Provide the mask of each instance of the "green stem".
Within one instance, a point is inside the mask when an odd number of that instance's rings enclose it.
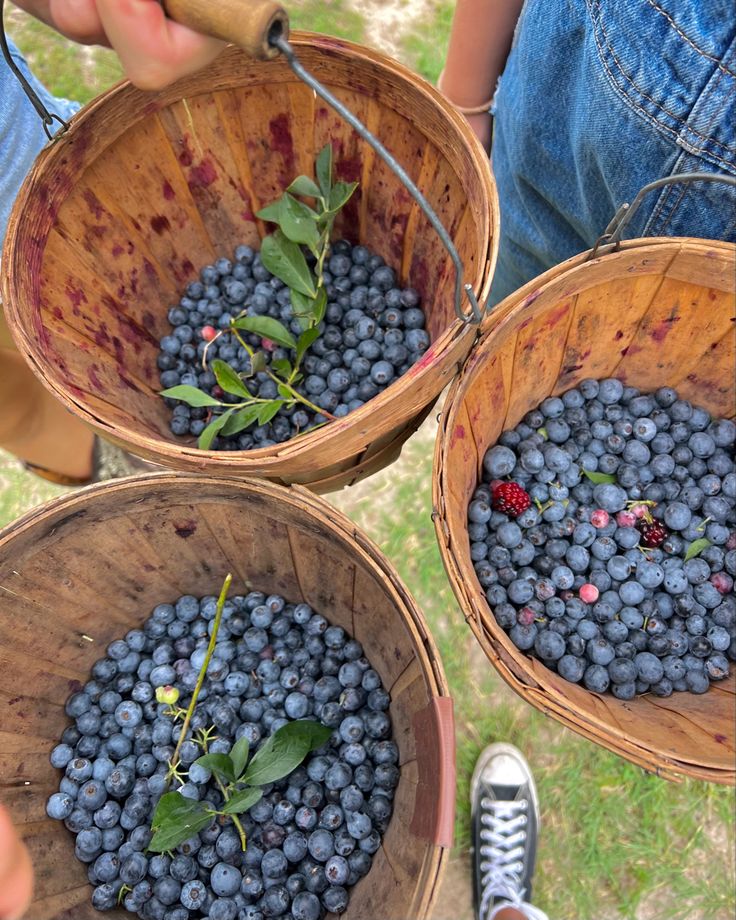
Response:
[[[241,843],[242,850],[245,851],[247,846],[246,833],[238,815],[234,814],[230,815],[237,830]],[[217,776],[215,776],[216,782],[223,796],[225,803],[229,802],[229,796],[227,788]]]
[[[205,658],[187,712],[173,756],[170,763],[177,764],[179,760],[179,754],[189,728],[199,694],[201,690],[214,649],[226,599],[232,580],[232,576],[229,572],[224,581],[217,604],[213,628]],[[171,781],[167,780],[166,789]]]

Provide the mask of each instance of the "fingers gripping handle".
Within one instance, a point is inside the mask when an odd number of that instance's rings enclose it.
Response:
[[[272,59],[280,53],[272,42],[279,37],[288,38],[289,20],[285,9],[274,0],[199,0],[164,0],[163,4],[167,14],[171,19],[196,31],[237,45],[244,49],[249,56],[261,60]]]

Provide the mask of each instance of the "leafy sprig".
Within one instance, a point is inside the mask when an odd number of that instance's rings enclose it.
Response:
[[[207,343],[203,358],[203,369],[208,370],[207,353],[212,343],[224,335],[233,335],[249,356],[249,374],[239,374],[226,362],[216,359],[211,362],[211,369],[223,393],[239,398],[238,402],[220,400],[194,386],[180,385],[161,391],[162,396],[179,400],[193,407],[224,410],[212,415],[197,441],[200,449],[209,449],[217,435],[232,436],[254,425],[262,426],[271,421],[281,408],[289,408],[299,403],[328,419],[334,419],[331,414],[313,403],[295,387],[302,380],[301,363],[309,348],[319,336],[319,325],[323,320],[327,305],[327,294],[324,282],[324,268],[336,216],[355,191],[357,183],[333,182],[333,152],[329,143],[319,153],[315,165],[316,181],[303,175],[297,177],[280,198],[259,211],[257,217],[277,225],[278,229],[262,241],[260,255],[263,265],[289,288],[293,309],[302,330],[298,338],[282,323],[270,317],[248,315],[246,308]],[[264,371],[277,386],[278,398],[258,398],[248,388],[244,380]],[[263,352],[251,346],[241,333],[253,335],[293,352],[292,359],[278,358],[269,363]],[[306,247],[314,260],[314,271],[310,267],[302,247]],[[308,199],[311,204],[301,201],[299,197]]]
[[[163,795],[159,801],[152,822],[153,837],[148,849],[154,852],[165,852],[173,849],[206,827],[217,817],[230,817],[238,824],[243,850],[246,843],[245,836],[237,816],[249,810],[261,799],[263,792],[261,788],[290,774],[311,751],[323,746],[332,734],[330,729],[312,720],[297,720],[284,725],[268,739],[248,762],[249,750],[247,739],[243,738],[236,742],[229,754],[208,753],[196,760],[196,764],[210,770],[218,785],[223,797],[223,807],[216,809],[206,802],[187,799],[178,792],[170,792]]]
[[[167,852],[208,826],[215,817],[226,816],[231,818],[238,832],[243,850],[246,846],[246,835],[238,815],[250,809],[263,795],[261,787],[277,781],[292,772],[309,752],[322,746],[332,734],[332,730],[312,720],[298,720],[283,726],[266,741],[249,761],[250,749],[246,738],[239,739],[233,746],[229,754],[208,752],[214,729],[199,728],[193,737],[205,753],[194,762],[210,771],[223,797],[223,806],[217,810],[207,803],[188,799],[179,792],[165,792],[160,799],[152,820],[153,836],[148,848],[152,852]],[[167,789],[174,779],[183,784],[187,773],[181,769],[180,750],[185,740],[214,650],[226,600],[232,580],[232,574],[227,574],[218,599],[209,643],[187,711],[175,706],[180,695],[174,687],[158,688],[157,697],[159,703],[170,705],[167,713],[176,719],[184,712],[184,719],[175,750],[168,764],[166,781]]]

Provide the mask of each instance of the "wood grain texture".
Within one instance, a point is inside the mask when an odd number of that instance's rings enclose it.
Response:
[[[734,718],[735,674],[713,685],[705,695],[677,693],[663,700],[646,694],[626,703],[568,682],[516,648],[493,616],[470,560],[466,508],[478,480],[480,460],[504,428],[513,426],[545,397],[565,391],[586,377],[618,375],[646,391],[668,384],[715,415],[733,417],[736,413],[736,300],[736,245],[703,240],[636,240],[588,262],[584,253],[540,276],[503,302],[484,323],[483,335],[447,396],[436,443],[433,491],[435,527],[445,567],[467,621],[489,659],[508,684],[527,701],[593,741],[670,780],[685,775],[730,785],[736,784],[736,724]]]
[[[17,200],[3,252],[2,298],[16,343],[42,381],[65,405],[109,439],[168,468],[297,482],[321,491],[338,489],[391,462],[470,350],[477,331],[454,317],[455,270],[440,240],[410,195],[367,143],[295,77],[283,59],[257,63],[232,47],[203,73],[183,79],[162,91],[145,93],[125,83],[100,97],[75,116],[69,133],[42,153]],[[177,438],[168,430],[169,412],[158,395],[157,342],[167,328],[166,310],[204,265],[243,242],[258,246],[268,228],[254,214],[277,197],[298,172],[311,172],[316,153],[328,142],[333,146],[337,177],[362,185],[339,219],[339,233],[382,254],[405,282],[420,290],[432,347],[410,371],[361,409],[312,433],[277,446],[244,452],[199,451],[193,438]],[[468,281],[482,302],[486,301],[497,250],[498,207],[488,159],[466,122],[433,87],[400,65],[370,50],[325,36],[304,35],[293,40],[301,61],[375,131],[416,181],[453,238]]]
[[[345,918],[352,920],[375,915],[363,912],[378,897],[383,918],[423,920],[429,914],[446,856],[440,846],[411,829],[418,793],[420,746],[414,736],[414,719],[448,697],[448,690],[437,651],[419,610],[392,567],[374,544],[340,513],[305,489],[255,481],[163,473],[91,487],[35,510],[0,533],[0,795],[31,849],[38,882],[29,920],[94,920],[85,873],[73,856],[73,836],[45,815],[45,799],[58,788],[59,773],[47,759],[68,721],[63,702],[89,678],[91,665],[102,656],[110,641],[141,625],[155,605],[183,594],[216,594],[228,570],[234,574],[233,592],[254,589],[283,594],[294,603],[305,601],[356,636],[393,697],[390,710],[401,755],[401,776],[390,831],[369,875],[358,887]],[[436,783],[435,799],[422,789],[423,811],[454,800],[454,781],[446,769]],[[444,748],[454,764],[454,751],[446,738]],[[425,826],[438,827],[439,815]]]

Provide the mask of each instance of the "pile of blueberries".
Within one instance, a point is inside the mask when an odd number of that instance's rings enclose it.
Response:
[[[58,791],[48,800],[47,811],[76,835],[75,855],[87,864],[94,908],[104,911],[121,905],[145,920],[258,920],[287,917],[291,920],[319,920],[328,912],[342,913],[347,907],[350,887],[367,874],[391,815],[399,775],[397,746],[391,739],[389,696],[358,642],[303,603],[292,605],[279,596],[254,592],[227,600],[215,648],[191,723],[189,738],[199,729],[215,729],[209,753],[228,753],[236,740],[246,736],[252,749],[289,720],[314,718],[334,730],[331,740],[282,781],[263,787],[264,796],[242,819],[248,842],[244,853],[233,824],[219,820],[166,855],[147,853],[152,815],[165,787],[167,769],[182,727],[156,699],[156,688],[171,685],[180,690],[179,706],[187,707],[204,661],[217,598],[182,596],[175,603],[158,605],[144,625],[109,645],[106,657],[94,663],[91,680],[66,702],[66,713],[74,720],[51,753],[51,765],[64,771]],[[180,794],[221,807],[223,800],[208,770],[194,762],[204,751],[189,739],[181,747],[181,764],[189,772]]]
[[[611,377],[600,381],[588,379],[558,397],[547,398],[513,429],[505,431],[483,458],[483,480],[472,496],[468,510],[469,553],[496,620],[517,647],[532,654],[563,677],[600,694],[608,690],[624,701],[646,691],[665,697],[676,691],[706,692],[711,681],[725,678],[736,655],[736,474],[734,467],[735,424],[726,418],[716,420],[666,386],[648,395]]]
[[[302,365],[304,379],[295,387],[314,404],[338,419],[365,404],[406,372],[430,346],[418,293],[412,288],[399,289],[394,271],[381,258],[362,246],[339,240],[333,244],[324,279],[328,300],[321,336],[311,345]],[[263,266],[258,253],[248,246],[237,246],[232,261],[224,257],[200,270],[200,280],[190,283],[182,299],[167,313],[174,330],[161,340],[158,366],[163,390],[181,384],[194,386],[228,403],[241,401],[220,391],[212,371],[203,369],[202,358],[209,339],[246,309],[248,314],[275,318],[297,335],[303,330],[294,316],[289,289]],[[245,450],[275,445],[328,420],[300,403],[291,408],[282,408],[271,422],[230,437],[217,437],[212,449]],[[228,333],[211,342],[207,351],[208,360],[218,358],[229,364],[238,374],[250,375],[250,361],[247,351]],[[172,411],[170,426],[173,434],[199,436],[207,423],[208,410],[169,400]],[[278,399],[277,384],[262,370],[244,381],[254,396],[265,399]],[[262,352],[263,341],[257,335],[247,335],[248,344],[265,355],[268,363],[280,359],[294,360],[288,349],[268,345]]]

